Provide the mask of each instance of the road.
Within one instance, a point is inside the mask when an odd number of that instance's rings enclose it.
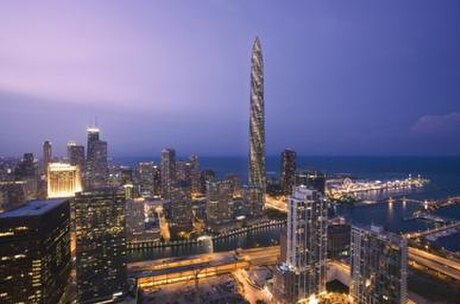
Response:
[[[255,287],[254,285],[250,283],[250,280],[246,271],[241,269],[232,273],[234,277],[240,284],[243,290],[242,293],[247,301],[248,301],[252,304],[256,304],[259,299],[264,301],[267,303],[271,303],[272,297],[271,293],[267,289],[263,289]]]
[[[460,263],[456,261],[450,260],[427,252],[416,248],[409,247],[408,258],[413,261],[421,265],[445,275],[460,281]]]

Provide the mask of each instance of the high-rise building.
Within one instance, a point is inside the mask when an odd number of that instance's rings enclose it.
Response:
[[[70,209],[68,200],[30,201],[20,207],[0,214],[0,273],[0,303],[58,303],[67,285],[71,268],[70,235]]]
[[[231,180],[221,180],[223,181],[212,182],[208,182],[207,186],[206,205],[206,210],[207,220],[212,224],[230,220],[232,219],[233,206],[233,188]]]
[[[142,162],[137,164],[136,169],[136,184],[139,188],[139,192],[141,196],[146,197],[154,197],[156,190],[159,186],[157,184],[158,180],[156,177],[158,173],[158,166],[154,164],[154,163],[150,161]]]
[[[85,166],[85,157],[84,146],[82,145],[77,145],[75,142],[71,141],[67,144],[67,156],[69,160],[69,163],[74,166],[79,166],[81,172],[84,170]]]
[[[193,155],[189,157],[190,168],[191,178],[191,189],[193,194],[197,194],[200,193],[200,186],[201,188],[200,179],[200,166],[199,159],[198,155]]]
[[[242,195],[242,191],[241,187],[240,176],[233,174],[232,175],[228,175],[227,178],[231,182],[232,186],[233,197],[241,197]]]
[[[101,187],[107,185],[108,177],[107,147],[107,142],[100,140],[100,129],[93,127],[87,128],[88,136],[87,154],[86,167],[86,183],[89,188]]]
[[[350,293],[355,303],[362,304],[385,303],[407,303],[407,240],[403,237],[383,231],[383,228],[378,226],[364,227],[353,226],[351,236],[351,274],[352,282],[350,288]]]
[[[131,236],[140,235],[145,232],[145,212],[144,205],[145,201],[144,198],[139,198],[135,199],[128,199],[126,202],[127,209],[126,220],[126,228],[127,236]]]
[[[110,188],[103,188],[94,190],[77,193],[74,206],[75,211],[77,290],[79,303],[93,303],[114,300],[124,296],[127,290],[127,272],[125,222],[125,196],[123,191]]]
[[[181,191],[183,191],[186,198],[190,200],[191,200],[192,194],[191,196],[192,190],[192,164],[190,161],[186,160],[187,161],[177,161],[176,164],[176,187],[179,187]]]
[[[79,166],[75,166],[65,163],[51,163],[48,165],[47,180],[47,194],[48,198],[61,198],[74,197],[76,192],[80,192],[82,190],[80,170]]]
[[[291,194],[296,183],[296,152],[291,149],[285,149],[281,154],[281,160],[280,181],[281,189],[285,195],[291,195]]]
[[[202,170],[200,174],[200,191],[202,194],[206,194],[207,188],[207,183],[215,179],[215,172],[212,170]]]
[[[350,224],[344,221],[339,222],[328,223],[328,235],[327,246],[328,258],[334,259],[338,259],[348,257],[350,253],[351,228]]]
[[[21,178],[36,178],[36,167],[35,165],[33,153],[24,153],[23,157],[21,161],[18,165],[15,170],[15,173],[16,177]]]
[[[172,230],[176,232],[185,231],[192,227],[192,203],[190,193],[190,187],[188,183],[184,180],[180,180],[176,181],[176,185],[172,191],[167,209],[169,217],[169,223]]]
[[[48,166],[49,164],[52,160],[52,145],[50,141],[45,141],[43,144],[43,169],[45,173],[46,174],[48,170]]]
[[[251,82],[250,105],[250,127],[249,158],[249,186],[253,188],[258,188],[260,193],[257,203],[261,206],[255,209],[262,209],[265,203],[266,181],[265,158],[265,121],[264,98],[264,79],[263,68],[264,70],[262,51],[260,40],[257,36],[252,47],[251,70]]]
[[[170,199],[173,191],[176,185],[176,154],[174,149],[163,149],[161,152],[161,185],[162,189],[161,193],[163,198]]]
[[[323,194],[325,194],[325,192],[326,178],[324,174],[318,171],[314,171],[303,170],[296,172],[295,181],[297,186],[304,185],[308,187],[306,188],[314,189],[318,191]]]
[[[276,287],[279,292],[275,292],[280,302],[295,303],[302,299],[311,299],[326,291],[327,232],[327,209],[326,202],[322,195],[318,191],[310,189],[304,186],[299,186],[295,188],[292,196],[288,200],[288,213],[286,249],[285,253],[286,259],[277,269],[275,276]]]

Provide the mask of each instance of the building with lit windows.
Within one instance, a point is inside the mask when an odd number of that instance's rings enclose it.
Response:
[[[274,293],[277,299],[282,303],[295,303],[300,300],[314,298],[326,291],[327,234],[327,209],[326,202],[321,193],[315,190],[309,189],[305,186],[298,186],[288,201],[288,214],[286,248],[285,253],[286,259],[276,268],[274,278]]]
[[[265,121],[264,98],[264,69],[261,43],[259,37],[256,37],[252,48],[251,67],[251,83],[250,102],[249,151],[249,186],[255,190],[259,194],[256,196],[257,201],[252,203],[260,205],[251,209],[258,210],[262,210],[265,203],[266,181],[265,158]],[[253,216],[259,216],[259,213],[254,213]]]
[[[70,164],[74,166],[79,166],[81,172],[84,170],[85,166],[85,150],[83,145],[78,145],[74,142],[72,141],[67,144],[67,156]]]
[[[174,149],[163,149],[161,152],[161,193],[162,197],[166,199],[170,199],[174,188],[176,184],[176,154]]]
[[[125,216],[125,196],[123,191],[110,188],[103,188],[96,190],[81,192],[76,195],[74,207],[75,213],[76,237],[76,259],[77,291],[79,303],[94,303],[106,301],[114,301],[125,296],[127,289],[127,274]]]
[[[407,293],[407,240],[403,237],[384,231],[382,227],[378,226],[363,227],[359,226],[352,226],[351,241],[351,274],[352,282],[350,288],[350,293],[353,299],[353,303],[363,304],[384,303],[397,303],[402,304],[408,302]]]
[[[69,164],[63,163],[50,163],[48,167],[47,180],[47,188],[48,198],[61,198],[74,197],[76,192],[82,191],[80,168],[77,166],[73,166]]]
[[[109,172],[108,168],[107,155],[107,142],[100,140],[100,129],[93,127],[87,128],[88,136],[87,152],[86,167],[86,185],[90,188],[95,188],[107,185]]]
[[[207,188],[206,203],[206,213],[208,222],[212,224],[228,221],[232,219],[233,211],[233,186],[231,180],[221,180],[223,181],[208,182]]]
[[[299,170],[296,174],[295,181],[297,186],[304,185],[308,187],[309,188],[314,189],[318,191],[322,194],[324,195],[325,193],[326,181],[326,176],[322,173],[318,171]]]
[[[18,208],[0,214],[0,303],[58,303],[66,288],[70,273],[71,267],[70,236],[70,209],[68,200],[44,200],[40,201],[30,201]]]
[[[140,195],[147,198],[152,197],[159,194],[160,186],[160,182],[159,178],[160,176],[159,167],[155,163],[150,161],[144,162],[139,162],[136,167],[135,176],[136,180],[136,184],[139,188],[138,191]]]
[[[50,141],[45,141],[43,144],[43,171],[44,171],[46,175],[48,170],[48,165],[51,163],[52,159],[52,145]]]
[[[296,152],[291,149],[285,149],[281,154],[281,160],[280,181],[280,185],[282,190],[285,195],[290,195],[296,183]]]

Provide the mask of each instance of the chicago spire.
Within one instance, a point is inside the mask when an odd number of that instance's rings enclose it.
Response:
[[[259,210],[254,213],[258,213],[264,207],[266,186],[265,157],[265,123],[264,100],[264,86],[263,63],[262,49],[259,37],[256,37],[252,48],[251,69],[251,82],[250,105],[250,132],[249,155],[249,186],[258,194],[255,208]]]

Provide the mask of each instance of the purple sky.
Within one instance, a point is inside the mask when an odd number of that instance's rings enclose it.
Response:
[[[288,145],[303,155],[459,155],[460,149],[460,9],[458,0],[318,1],[244,1],[210,0],[206,1],[0,1],[0,155],[18,155],[28,151],[38,153],[44,140],[51,139],[56,154],[63,154],[67,140],[86,141],[85,127],[97,116],[103,139],[109,141],[109,153],[114,156],[157,156],[163,146],[175,147],[180,155],[196,152],[202,155],[247,155],[248,141],[250,51],[254,36],[260,35],[265,59],[265,89],[267,154],[277,154]]]

